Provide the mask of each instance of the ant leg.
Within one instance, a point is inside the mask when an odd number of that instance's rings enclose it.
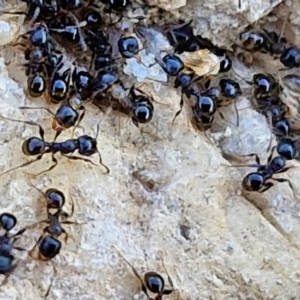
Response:
[[[236,98],[234,101],[234,107],[237,119],[236,120],[236,127],[239,127],[239,115],[236,103]]]
[[[259,192],[260,193],[262,193],[268,190],[275,185],[273,184],[275,183],[270,182],[266,182],[264,186]]]
[[[29,174],[33,177],[36,177],[40,175],[48,172],[55,168],[58,164],[58,162],[53,153],[52,156],[52,161],[54,164],[47,169],[36,174]]]
[[[149,295],[148,294],[147,289],[142,279],[135,268],[133,266],[121,253],[114,245],[112,246],[123,260],[131,267],[132,271],[134,274],[139,280],[141,284],[142,288],[142,290],[149,299],[151,299]]]
[[[24,110],[28,109],[39,110],[37,109],[41,110],[41,109],[45,110],[49,113],[54,117],[55,117],[55,114],[49,109],[45,107],[34,107],[20,106],[19,109]]]
[[[173,126],[173,125],[175,121],[175,120],[181,112],[183,107],[184,101],[183,97],[183,93],[181,93],[180,108],[180,110],[176,112],[176,113],[172,121],[171,126]]]
[[[293,193],[294,198],[296,198],[295,192],[290,180],[289,179],[275,178],[270,178],[273,180],[280,183],[287,182],[289,186]]]
[[[90,163],[96,166],[99,166],[92,161],[88,159],[82,157],[74,156],[70,156],[62,153],[62,156],[66,157],[67,159],[74,160],[82,160],[86,162]]]
[[[10,121],[22,123],[29,125],[36,126],[39,128],[39,133],[42,140],[44,141],[44,128],[43,130],[42,126],[35,122],[30,121],[26,121],[18,120],[6,117],[2,115],[0,115],[0,118],[2,118]]]
[[[45,294],[44,298],[45,300],[48,296],[53,285],[55,279],[57,275],[57,271],[53,264],[52,264],[54,272],[53,278],[50,285],[49,286]]]
[[[225,119],[224,115],[219,111],[217,111],[219,115],[221,118],[222,119],[227,123],[228,123],[234,126],[234,124],[229,121]]]
[[[80,111],[79,117],[77,122],[74,127],[72,131],[72,138],[74,135],[76,127],[77,128],[78,128],[81,122],[85,115],[86,111],[86,110],[84,106],[80,106],[78,110]]]
[[[110,169],[104,164],[103,164],[101,155],[99,150],[97,150],[98,155],[99,159],[99,163],[106,169],[106,174],[109,174],[110,173]]]
[[[30,161],[24,163],[20,165],[6,171],[1,173],[0,176],[1,176],[17,169],[22,168],[31,164],[41,159],[42,158],[44,153],[40,155],[37,158]]]
[[[267,160],[267,164],[269,165],[272,159],[274,152],[276,148],[276,147],[275,145],[272,149],[270,154]]]
[[[167,275],[169,284],[171,288],[171,289],[164,290],[162,293],[162,294],[167,295],[171,294],[174,290],[175,290],[173,281],[168,272],[165,266],[164,261],[162,254],[159,256],[161,256],[162,264],[164,270]]]

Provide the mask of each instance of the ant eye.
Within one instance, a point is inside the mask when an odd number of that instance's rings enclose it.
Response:
[[[7,213],[4,213],[0,215],[0,222],[2,227],[7,231],[11,230],[16,224],[17,223],[17,219],[11,214]]]
[[[63,193],[58,190],[54,189],[50,189],[46,191],[46,195],[47,205],[48,208],[61,209],[65,202],[65,197]]]

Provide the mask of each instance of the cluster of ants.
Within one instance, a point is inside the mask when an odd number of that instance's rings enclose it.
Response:
[[[45,107],[19,107],[24,110],[33,109],[44,109],[53,116],[52,128],[56,131],[53,142],[44,141],[44,129],[37,123],[30,121],[22,121],[0,116],[4,119],[38,127],[40,136],[27,139],[22,146],[23,154],[35,158],[0,174],[2,175],[40,160],[46,154],[51,154],[53,163],[48,169],[34,175],[40,175],[51,170],[57,166],[58,162],[55,156],[58,152],[70,160],[81,160],[94,164],[88,157],[98,153],[100,163],[108,174],[111,170],[103,163],[97,143],[99,123],[95,137],[84,135],[61,142],[55,141],[62,131],[71,128],[76,129],[84,118],[86,110],[84,103],[90,100],[100,108],[109,107],[130,116],[136,126],[150,122],[154,113],[153,98],[132,84],[127,90],[121,79],[122,62],[126,63],[126,59],[135,58],[141,63],[139,52],[146,49],[147,41],[141,49],[138,39],[148,40],[142,23],[145,17],[134,17],[138,22],[133,31],[129,28],[112,30],[125,17],[128,7],[132,5],[128,0],[103,0],[99,3],[82,0],[27,0],[27,12],[5,12],[15,14],[25,14],[33,25],[32,29],[21,35],[13,45],[22,48],[26,62],[22,65],[28,78],[27,91],[29,96],[35,98],[44,96],[48,103],[60,105],[55,113]],[[173,117],[172,124],[182,111],[184,103],[188,104],[192,113],[191,122],[196,129],[205,133],[212,126],[216,111],[223,118],[220,108],[234,104],[237,116],[237,127],[239,123],[236,101],[242,93],[239,83],[232,79],[222,77],[216,86],[211,86],[212,81],[229,72],[232,67],[232,62],[228,51],[217,47],[208,40],[195,34],[190,21],[168,26],[164,33],[173,49],[172,53],[156,54],[154,64],[160,65],[175,89],[180,88],[181,95],[180,108]],[[273,158],[274,146],[266,165],[261,165],[259,157],[255,154],[249,154],[255,157],[256,163],[247,166],[258,168],[256,172],[248,174],[244,179],[242,185],[248,191],[264,192],[274,185],[272,180],[291,183],[287,180],[271,177],[276,173],[284,172],[290,168],[285,165],[286,160],[296,158],[298,141],[290,139],[294,123],[288,118],[289,108],[282,100],[280,84],[270,74],[255,74],[249,84],[253,85],[255,103],[254,107],[266,116],[279,140],[277,147],[278,156]],[[49,224],[29,254],[34,259],[41,261],[49,261],[59,253],[62,245],[58,238],[64,234],[67,241],[68,235],[61,225],[76,223],[64,219],[71,216],[64,211],[65,197],[63,193],[55,189],[49,189],[44,193],[30,183],[47,200],[47,219],[25,227],[15,234],[9,235],[17,222],[16,218],[7,212],[0,215],[0,223],[5,232],[0,238],[0,273],[7,276],[12,272],[14,257],[11,253],[13,249],[26,250],[14,245],[15,241],[27,230],[41,223]],[[300,67],[300,49],[289,45],[285,39],[274,32],[260,31],[244,31],[240,36],[240,46],[247,51],[268,53],[276,57],[288,68]],[[148,272],[142,279],[134,267],[121,255],[130,266],[141,283],[143,291],[150,300],[159,300],[175,291],[169,274],[167,279],[172,289],[165,289],[164,278],[155,272]],[[75,56],[80,52],[80,57],[68,64],[63,51],[59,49],[62,44]],[[288,75],[283,79],[288,85],[297,89],[297,76]],[[110,35],[116,36],[115,32],[119,33],[115,44],[110,40]],[[148,290],[157,296],[152,299],[148,294]],[[112,15],[116,15],[117,21],[112,23]],[[105,22],[110,15],[110,24]],[[72,155],[77,150],[80,156]],[[72,203],[72,215],[75,210]]]

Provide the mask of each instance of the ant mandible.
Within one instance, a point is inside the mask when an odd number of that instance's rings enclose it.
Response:
[[[165,295],[169,295],[175,291],[173,282],[166,269],[162,258],[162,264],[165,271],[168,277],[168,281],[171,287],[171,289],[165,289],[165,282],[162,276],[159,274],[155,272],[151,271],[144,274],[143,280],[137,271],[132,265],[121,253],[115,246],[112,246],[117,252],[120,256],[131,268],[134,274],[139,280],[141,284],[142,290],[148,298],[150,300],[162,300],[163,296]],[[152,293],[158,295],[154,298],[150,297],[147,290],[148,290]]]
[[[99,157],[99,162],[106,170],[106,174],[110,173],[110,169],[106,165],[102,163],[102,158],[100,152],[97,147],[97,139],[99,132],[100,128],[100,124],[97,125],[97,130],[95,138],[87,135],[83,135],[75,139],[69,139],[63,142],[45,142],[44,137],[44,130],[40,124],[30,121],[25,121],[17,120],[5,117],[1,115],[0,116],[2,118],[10,121],[23,123],[28,125],[37,126],[39,129],[39,133],[40,137],[32,137],[24,141],[22,147],[22,151],[24,155],[31,156],[38,156],[34,159],[20,165],[10,169],[0,174],[1,176],[12,171],[29,165],[41,159],[44,154],[51,153],[52,155],[52,161],[54,164],[47,169],[33,176],[37,176],[42,174],[48,172],[56,167],[58,163],[57,159],[55,158],[55,154],[59,152],[68,159],[73,160],[82,160],[89,163],[96,165],[93,161],[85,158],[71,155],[67,155],[73,153],[77,150],[80,155],[89,157],[97,152]]]
[[[242,155],[242,157],[255,157],[256,164],[233,165],[233,167],[250,167],[257,168],[256,172],[249,173],[242,181],[242,187],[244,191],[252,192],[256,192],[263,193],[275,185],[273,181],[281,183],[283,182],[287,182],[293,193],[293,196],[296,198],[293,187],[289,179],[277,178],[273,178],[273,175],[285,172],[294,166],[286,166],[286,159],[280,156],[273,157],[274,150],[276,149],[276,145],[272,149],[270,154],[267,160],[267,164],[263,166],[260,162],[260,158],[257,154],[253,153],[246,155]]]

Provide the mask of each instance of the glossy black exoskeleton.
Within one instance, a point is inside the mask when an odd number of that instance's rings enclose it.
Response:
[[[132,86],[129,92],[129,94],[124,104],[130,109],[133,123],[138,127],[139,123],[144,124],[150,122],[153,116],[154,108],[154,107],[148,95],[143,92],[143,91]],[[138,95],[135,91],[139,92],[139,94]]]
[[[229,99],[236,99],[242,93],[241,90],[239,83],[233,80],[229,79],[221,79],[219,83],[220,91],[222,97]]]
[[[120,53],[122,57],[128,59],[128,58],[132,58],[139,53],[139,44],[137,40],[134,36],[127,36],[125,37],[121,37],[118,41],[118,48]]]
[[[291,132],[290,124],[288,119],[284,118],[283,118],[276,121],[273,124],[273,132],[278,136],[289,136]]]
[[[277,152],[279,155],[287,160],[291,160],[295,158],[298,156],[298,152],[296,147],[295,145],[295,141],[292,140],[288,138],[281,138],[277,145],[277,149],[276,147]]]
[[[77,71],[77,69],[75,69],[72,74],[72,80],[74,87],[76,91],[80,96],[81,100],[85,100],[92,96],[92,89],[91,89],[93,82],[93,77],[89,72],[85,71]]]
[[[245,49],[245,50],[253,52],[259,51],[265,53],[269,52],[268,51],[268,38],[266,34],[261,32],[251,31],[246,31],[241,33],[239,37],[241,46]]]
[[[179,57],[175,55],[171,55],[167,54],[162,59],[156,58],[156,61],[169,76],[176,77],[184,68],[184,64],[183,62]]]
[[[46,91],[47,85],[46,80],[44,74],[44,70],[42,66],[38,66],[37,68],[33,68],[32,66],[28,68],[27,89],[29,95],[34,98],[41,97],[44,93]]]
[[[292,46],[292,47],[287,48],[282,54],[280,57],[280,60],[283,65],[288,68],[298,68],[300,65],[300,49],[296,47]]]
[[[92,98],[93,97],[94,99],[96,95],[105,91],[109,88],[114,84],[119,82],[119,78],[117,74],[118,73],[113,72],[99,71],[97,75],[92,86],[93,94]]]
[[[6,283],[9,276],[13,271],[16,266],[13,263],[15,259],[11,252],[14,249],[21,251],[24,251],[25,249],[18,247],[14,246],[14,244],[17,239],[16,237],[24,233],[23,229],[19,230],[15,235],[9,235],[10,230],[11,230],[17,225],[17,220],[15,216],[9,213],[2,213],[0,216],[0,227],[5,230],[4,234],[0,235],[0,274],[5,275],[5,279],[2,285]]]
[[[71,73],[70,69],[68,69],[61,73],[60,70],[63,66],[62,64],[53,75],[51,81],[49,89],[49,92],[50,102],[56,104],[61,102],[65,100],[69,94],[70,73]]]
[[[270,155],[267,160],[267,164],[263,166],[260,162],[260,159],[257,154],[242,155],[248,157],[254,157],[257,164],[235,165],[237,167],[247,166],[248,167],[258,168],[256,172],[249,173],[243,180],[242,187],[244,191],[253,192],[257,192],[262,193],[274,186],[274,182],[287,182],[293,193],[295,192],[291,183],[288,179],[274,178],[273,175],[285,172],[291,168],[286,166],[286,160],[281,156],[272,157],[276,147],[273,147]]]
[[[102,3],[108,5],[108,10],[111,11],[120,11],[124,9],[129,4],[129,0],[100,0]]]
[[[70,11],[74,11],[79,9],[86,5],[88,1],[82,0],[60,0],[61,6],[64,10]]]
[[[254,86],[254,94],[257,100],[258,98],[269,96],[278,95],[281,89],[279,84],[278,84],[273,76],[260,73],[253,75],[252,83]]]
[[[48,142],[44,141],[44,129],[37,123],[29,121],[22,121],[4,117],[5,116],[0,116],[2,118],[8,120],[38,127],[40,137],[32,137],[24,141],[22,145],[22,151],[24,155],[29,156],[37,156],[35,159],[31,160],[11,169],[0,174],[1,175],[5,174],[12,171],[29,165],[39,160],[46,154],[52,153],[52,157],[53,165],[48,168],[48,169],[37,174],[35,176],[42,174],[51,170],[57,166],[58,162],[56,158],[55,159],[55,154],[60,153],[67,158],[71,160],[81,160],[95,165],[97,165],[90,160],[84,157],[88,157],[93,155],[97,153],[99,158],[99,162],[105,169],[107,174],[110,172],[109,168],[102,163],[101,155],[97,147],[97,138],[99,133],[100,127],[98,123],[96,137],[94,138],[90,136],[86,135],[81,136],[76,139],[69,139],[63,142]],[[82,157],[78,156],[70,155],[77,151]]]
[[[55,141],[62,131],[68,129],[74,126],[73,133],[77,126],[78,127],[82,120],[85,114],[85,107],[80,104],[80,103],[74,107],[72,105],[68,104],[63,104],[57,109],[56,113],[54,113],[49,109],[45,107],[28,107],[24,106],[19,108],[24,110],[41,109],[45,110],[53,116],[52,127],[52,129],[56,131],[55,138],[54,136],[54,141]]]
[[[169,295],[173,293],[174,291],[174,287],[173,282],[164,265],[163,261],[162,260],[163,267],[166,273],[168,278],[168,282],[171,288],[166,290],[165,286],[165,282],[162,276],[159,274],[155,272],[151,271],[144,274],[143,279],[142,278],[137,271],[131,264],[121,253],[116,247],[114,247],[115,249],[123,260],[129,265],[132,270],[134,274],[139,280],[141,284],[141,288],[142,290],[148,298],[150,300],[162,300],[164,295]],[[149,290],[152,294],[156,294],[155,298],[150,297],[148,293]]]

